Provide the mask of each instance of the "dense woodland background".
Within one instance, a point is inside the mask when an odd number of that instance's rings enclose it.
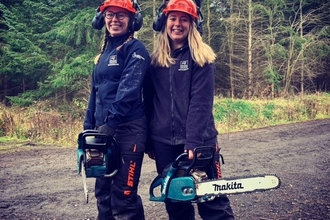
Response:
[[[330,0],[203,0],[202,9],[204,18],[203,37],[206,42],[210,44],[217,54],[216,94],[226,97],[247,99],[265,97],[269,98],[290,96],[296,94],[330,92]],[[28,106],[38,101],[51,99],[59,103],[73,102],[78,105],[87,101],[94,58],[99,52],[105,30],[96,30],[92,28],[91,22],[100,1],[92,0],[0,0],[0,102],[10,105]],[[158,8],[162,4],[162,0],[140,0],[139,5],[143,11],[144,19],[143,28],[134,35],[144,42],[150,53],[153,49],[156,34],[152,29],[152,23]]]

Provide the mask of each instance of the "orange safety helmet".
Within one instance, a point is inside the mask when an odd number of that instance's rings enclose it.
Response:
[[[116,7],[122,8],[127,10],[133,13],[134,14],[136,13],[136,9],[134,8],[133,3],[131,0],[106,0],[103,5],[100,6],[100,11],[103,13],[106,9],[106,8],[111,6]]]
[[[170,12],[171,11],[178,11],[186,13],[190,15],[195,19],[198,20],[198,15],[197,8],[195,4],[192,0],[170,0],[169,2],[163,11],[166,14]]]

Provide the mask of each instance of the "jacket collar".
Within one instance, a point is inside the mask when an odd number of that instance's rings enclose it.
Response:
[[[119,36],[114,37],[110,36],[108,36],[107,40],[108,46],[112,47],[110,48],[116,47],[122,44],[127,40],[130,35],[130,33],[126,33],[126,34]]]
[[[172,54],[172,57],[177,57],[180,52],[182,51],[189,50],[189,46],[187,41],[183,46],[183,47],[175,49],[171,54]]]

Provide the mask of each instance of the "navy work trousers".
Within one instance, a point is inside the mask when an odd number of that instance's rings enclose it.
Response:
[[[95,196],[97,200],[98,216],[98,220],[112,220],[116,219],[123,220],[143,220],[145,219],[143,206],[141,198],[138,194],[138,187],[143,159],[144,155],[147,130],[146,129],[146,118],[144,117],[128,123],[122,123],[116,131],[115,138],[117,141],[121,156],[121,162],[120,167],[117,173],[113,178],[105,177],[97,178],[95,184]]]

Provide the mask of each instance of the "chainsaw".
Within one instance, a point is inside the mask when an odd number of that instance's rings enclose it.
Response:
[[[248,193],[275,189],[279,188],[281,183],[279,178],[275,175],[259,175],[247,177],[241,177],[218,179],[208,179],[207,169],[214,161],[214,148],[210,147],[199,147],[194,150],[194,160],[188,160],[188,153],[183,153],[177,157],[175,161],[166,168],[162,174],[157,176],[152,182],[149,189],[149,201],[163,202],[167,201],[178,202],[206,202],[211,201],[218,196],[222,195]],[[155,194],[155,189],[161,188],[157,197]],[[224,162],[222,156],[220,155],[223,164]]]
[[[100,133],[95,130],[85,130],[78,135],[77,163],[77,168],[78,174],[80,174],[82,178],[84,191],[84,197],[87,204],[89,199],[86,178],[112,177],[116,174],[119,168],[120,161],[120,157],[118,149],[116,139],[110,139],[106,134]]]

